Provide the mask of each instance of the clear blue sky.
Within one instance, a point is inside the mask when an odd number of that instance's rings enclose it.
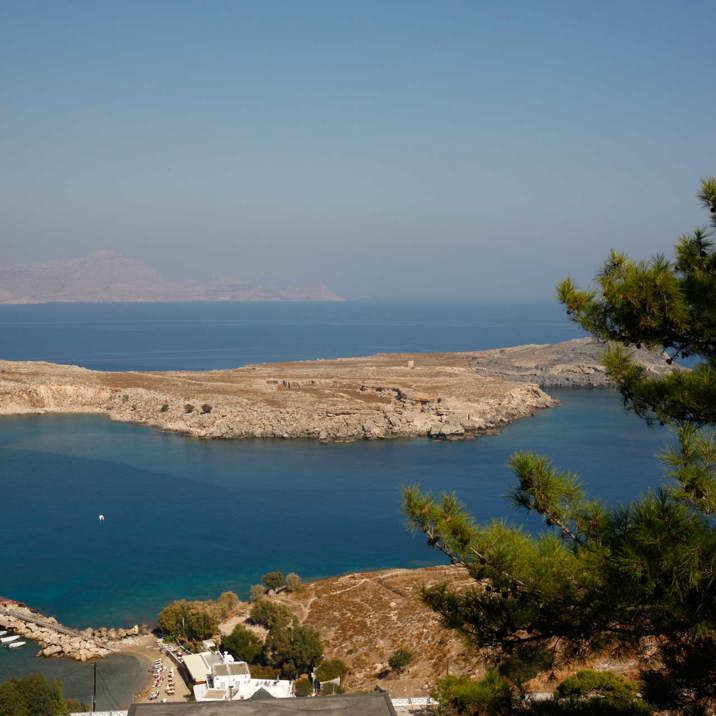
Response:
[[[643,258],[657,250],[668,251],[677,235],[706,220],[694,198],[699,176],[716,173],[715,1],[523,2],[391,1],[121,2],[4,0],[0,5],[0,264],[78,256],[109,248],[145,261],[172,277],[222,277],[323,282],[347,296],[412,297],[551,297],[554,283],[567,272],[588,281],[612,246]]]

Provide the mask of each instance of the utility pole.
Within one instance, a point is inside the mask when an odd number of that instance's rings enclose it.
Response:
[[[95,660],[93,663],[93,680],[92,703],[92,712],[94,713],[96,710],[96,697],[97,675],[97,663]]]

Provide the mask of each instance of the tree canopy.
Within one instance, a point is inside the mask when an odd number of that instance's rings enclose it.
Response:
[[[65,716],[69,713],[69,709],[63,697],[62,688],[59,681],[50,682],[40,674],[33,674],[21,677],[8,679],[0,684],[0,716]]]
[[[544,457],[530,453],[516,453],[509,462],[518,480],[511,497],[516,507],[541,515],[545,529],[535,537],[502,521],[479,525],[451,493],[436,499],[413,486],[404,491],[404,506],[413,527],[426,535],[428,544],[467,569],[476,582],[471,589],[455,591],[442,584],[426,590],[424,600],[440,614],[445,624],[469,636],[478,646],[489,647],[503,675],[521,661],[550,668],[555,660],[579,656],[611,646],[638,648],[649,636],[658,647],[661,664],[644,674],[645,690],[654,703],[678,706],[716,696],[716,468],[716,256],[705,227],[679,239],[674,262],[659,256],[647,262],[635,262],[613,252],[597,278],[598,290],[580,291],[569,278],[561,283],[557,291],[570,316],[592,334],[609,342],[604,364],[628,406],[649,421],[668,423],[676,432],[675,446],[663,456],[668,481],[655,474],[655,489],[625,505],[612,507],[588,496],[576,475],[561,470]],[[679,369],[660,377],[648,374],[631,355],[632,346],[664,350],[664,360],[671,365],[686,357],[696,363],[689,370]],[[699,196],[716,226],[716,179],[703,180]],[[619,464],[613,466],[618,480]]]

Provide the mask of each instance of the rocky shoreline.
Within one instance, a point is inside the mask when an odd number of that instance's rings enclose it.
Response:
[[[493,432],[512,422],[558,403],[539,387],[605,387],[608,383],[598,357],[604,346],[591,339],[580,339],[553,345],[534,345],[478,352],[427,354],[382,354],[366,357],[255,365],[229,370],[197,372],[103,372],[49,363],[0,361],[0,415],[59,413],[104,414],[114,420],[147,425],[200,438],[305,438],[332,441],[421,437],[457,439]],[[660,358],[641,350],[639,359],[657,374],[669,369]]]
[[[102,658],[114,652],[123,650],[127,645],[126,640],[149,633],[148,627],[137,625],[126,629],[120,628],[106,628],[75,630],[60,624],[54,617],[46,616],[24,605],[10,600],[0,602],[0,628],[7,630],[19,636],[36,642],[41,648],[36,656],[68,658],[83,662],[97,658]]]

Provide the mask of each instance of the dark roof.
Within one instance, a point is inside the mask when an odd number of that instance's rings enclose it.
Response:
[[[175,703],[155,704],[133,704],[129,709],[128,716],[283,716],[320,714],[320,716],[396,716],[389,694],[385,693],[361,694],[307,698],[294,698],[263,700],[251,700],[226,702]]]
[[[270,700],[275,698],[264,688],[260,688],[251,696],[249,700],[257,701],[260,700]]]

